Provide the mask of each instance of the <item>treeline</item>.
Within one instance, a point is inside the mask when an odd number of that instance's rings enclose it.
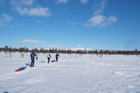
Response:
[[[116,54],[131,55],[140,55],[140,51],[136,49],[134,50],[130,50],[132,51],[128,50],[130,51],[126,50],[85,50],[87,49],[82,50],[78,50],[64,49],[55,49],[57,48],[49,49],[43,49],[45,48],[37,49],[38,48],[33,49],[29,49],[25,47],[17,48],[13,48],[8,46],[4,46],[6,47],[0,48],[0,52],[30,52],[34,50],[36,53],[65,53],[72,54],[70,53],[81,54],[95,54],[99,55],[106,54],[110,54],[111,55]]]

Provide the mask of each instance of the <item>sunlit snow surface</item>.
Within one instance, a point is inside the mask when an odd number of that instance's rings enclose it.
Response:
[[[60,62],[55,62],[48,64],[47,63],[47,54],[38,54],[39,59],[36,61],[35,66],[34,68],[27,67],[26,70],[19,72],[15,72],[16,69],[26,66],[26,64],[30,63],[30,53],[11,53],[4,54],[6,53],[2,52],[0,54],[0,93],[140,93],[140,56],[132,55],[106,55],[100,56],[88,54],[60,54],[59,61]],[[52,56],[51,60],[55,60],[55,54],[51,54]]]

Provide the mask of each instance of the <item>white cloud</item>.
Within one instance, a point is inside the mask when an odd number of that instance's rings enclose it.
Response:
[[[51,15],[50,11],[48,7],[36,7],[40,5],[35,5],[34,2],[36,0],[11,0],[11,4],[17,12],[21,15],[36,16],[47,16]]]
[[[34,0],[21,0],[21,2],[25,5],[31,6],[32,5]]]
[[[19,43],[24,44],[37,44],[46,43],[43,41],[41,41],[29,39],[24,39],[26,40],[23,40]]]
[[[32,6],[34,1],[35,0],[10,0],[11,5],[14,5],[12,6],[17,7],[18,6],[19,7]]]
[[[117,18],[114,16],[106,17],[102,15],[97,15],[92,17],[83,25],[86,27],[106,27],[112,25],[117,22]]]
[[[103,11],[106,6],[107,2],[107,0],[99,0],[100,2],[96,4],[95,11],[94,10],[94,15],[98,15],[103,13],[105,11]]]
[[[25,8],[17,7],[17,11],[20,15],[24,15],[37,16],[47,16],[51,15],[51,14],[48,8],[47,7],[43,8],[42,7],[34,8]]]
[[[0,15],[0,26],[4,26],[10,23],[13,19],[12,17],[4,13]]]
[[[108,24],[111,25],[112,25],[112,24],[117,22],[117,18],[114,16],[110,16],[107,20]]]
[[[83,4],[86,4],[89,0],[81,0],[79,1]]]
[[[108,0],[97,0],[96,1],[96,3],[94,11],[94,16],[93,16],[83,25],[86,27],[105,27],[110,26],[117,22],[117,17],[113,16],[106,17],[108,16],[103,15],[104,9],[106,6],[106,4]],[[98,1],[98,4],[97,2]]]
[[[58,0],[56,1],[58,4],[62,4],[60,3],[64,4],[68,2],[70,0]]]
[[[85,26],[92,26],[90,27],[94,26],[98,26],[102,24],[104,22],[105,18],[105,17],[101,15],[96,15],[98,16],[95,16],[91,18],[86,22]]]

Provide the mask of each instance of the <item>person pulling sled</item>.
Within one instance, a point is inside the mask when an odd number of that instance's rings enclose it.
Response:
[[[61,56],[57,53],[55,56],[56,58],[56,62],[58,62],[58,57],[59,57]]]
[[[31,59],[31,63],[30,67],[34,67],[35,62],[35,58],[37,61],[38,58],[35,52],[33,50],[30,55]]]
[[[47,56],[48,62],[49,65],[50,61],[51,55],[49,53]]]

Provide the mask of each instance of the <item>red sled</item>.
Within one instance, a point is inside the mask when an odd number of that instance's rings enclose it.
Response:
[[[22,68],[17,68],[19,69],[15,70],[15,72],[19,72],[25,70],[27,68],[25,67],[20,67]]]

